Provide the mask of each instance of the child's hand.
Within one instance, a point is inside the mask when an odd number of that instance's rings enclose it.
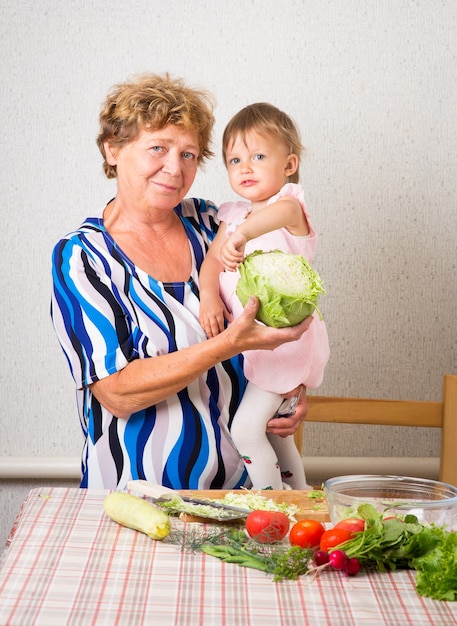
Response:
[[[229,238],[223,244],[220,252],[221,260],[227,270],[231,271],[235,271],[240,263],[244,261],[244,252],[247,240],[243,234],[235,230]]]
[[[224,320],[232,321],[232,317],[219,296],[215,294],[201,294],[200,301],[200,308],[199,321],[206,333],[208,338],[214,337],[224,330]]]

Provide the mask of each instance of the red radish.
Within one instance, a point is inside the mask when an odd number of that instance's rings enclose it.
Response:
[[[341,570],[345,569],[348,562],[348,558],[345,553],[341,550],[338,549],[331,552],[329,556],[329,563],[334,569]]]
[[[314,561],[318,566],[323,565],[329,563],[329,555],[328,553],[321,550],[317,550],[314,554],[313,557]]]
[[[349,576],[353,576],[357,574],[360,570],[361,565],[360,564],[359,560],[357,558],[353,557],[354,558],[349,558],[344,569],[345,569],[345,571]]]

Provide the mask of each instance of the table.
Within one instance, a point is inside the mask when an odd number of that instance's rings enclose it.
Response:
[[[275,583],[264,573],[225,563],[201,553],[183,552],[175,545],[151,540],[145,535],[117,525],[104,514],[102,503],[107,491],[47,487],[32,489],[23,505],[12,530],[0,563],[0,626],[130,625],[179,626],[258,626],[279,625],[290,626],[417,625],[450,626],[457,623],[457,603],[440,602],[418,596],[415,591],[413,571],[400,571],[392,573],[361,573],[354,577],[346,577],[336,571],[326,571],[314,580],[306,576],[297,581]]]

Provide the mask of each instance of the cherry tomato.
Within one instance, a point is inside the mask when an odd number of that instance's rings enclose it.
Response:
[[[365,530],[365,520],[358,518],[347,518],[340,521],[333,527],[336,529],[343,529],[351,531],[353,533]]]
[[[327,530],[322,534],[319,545],[320,549],[326,552],[351,538],[352,534],[351,530],[333,528],[328,530]]]
[[[257,510],[250,513],[246,519],[246,529],[250,537],[261,543],[273,543],[279,541],[285,537],[289,531],[290,523],[289,519],[283,512],[273,511]]]
[[[289,538],[291,544],[299,546],[303,548],[313,548],[318,546],[322,535],[325,531],[324,527],[319,521],[308,519],[304,519],[295,523],[291,528]]]

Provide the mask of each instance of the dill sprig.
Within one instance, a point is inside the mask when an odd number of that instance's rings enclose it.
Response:
[[[184,529],[175,529],[162,541],[179,546],[181,550],[195,552],[201,551],[225,562],[263,571],[268,574],[273,575],[273,580],[277,582],[285,580],[295,580],[309,571],[309,565],[312,555],[312,551],[296,546],[290,547],[284,543],[268,544],[259,543],[252,539],[248,538],[244,531],[236,528],[224,528],[218,527],[208,528],[198,525],[189,525]]]

